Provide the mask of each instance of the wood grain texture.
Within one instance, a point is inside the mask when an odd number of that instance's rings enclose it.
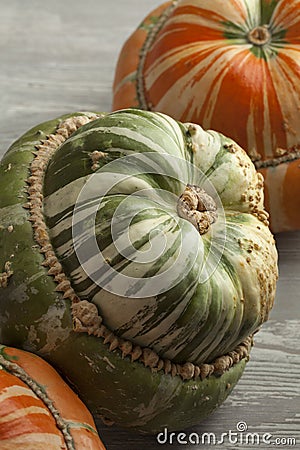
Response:
[[[61,114],[77,110],[110,110],[112,97],[111,91],[114,69],[121,46],[125,39],[149,11],[161,3],[157,0],[86,0],[82,2],[78,0],[51,0],[44,2],[37,0],[0,0],[0,96],[1,102],[0,125],[0,155],[4,152],[13,141],[25,131],[36,124]],[[250,445],[234,444],[210,445],[215,449],[300,448],[300,232],[276,235],[280,259],[280,277],[275,305],[269,321],[256,336],[256,344],[246,371],[240,382],[224,405],[209,418],[192,431],[197,433],[214,432],[218,437],[229,430],[236,430],[236,424],[240,421],[246,421],[249,432],[262,434],[270,433],[277,437],[294,437],[297,441],[296,446],[257,444]],[[209,448],[209,444],[203,445],[182,444],[164,445],[158,444],[155,437],[145,437],[112,427],[107,427],[98,421],[99,432],[108,450],[132,450],[164,448],[180,449]]]

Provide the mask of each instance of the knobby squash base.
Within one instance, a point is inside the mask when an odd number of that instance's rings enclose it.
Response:
[[[107,417],[121,425],[133,427],[143,432],[156,432],[167,426],[170,430],[181,429],[198,423],[224,401],[240,377],[248,359],[252,341],[251,336],[235,350],[211,363],[198,366],[189,363],[180,365],[158,358],[151,349],[142,349],[120,339],[116,343],[116,336],[103,325],[99,316],[96,328],[81,311],[86,305],[77,297],[57,260],[44,225],[42,211],[42,181],[47,159],[75,129],[100,115],[90,113],[65,116],[41,125],[31,130],[13,145],[2,161],[0,170],[4,188],[0,203],[1,213],[1,232],[0,250],[6,262],[10,261],[9,269],[13,272],[0,291],[1,308],[3,312],[0,322],[1,342],[23,348],[41,355],[58,368],[68,379],[94,414]],[[29,185],[24,191],[25,179]]]

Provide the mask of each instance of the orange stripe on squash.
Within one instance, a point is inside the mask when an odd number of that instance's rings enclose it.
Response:
[[[27,380],[32,380],[44,393],[51,402],[53,406],[66,426],[73,439],[76,450],[106,450],[96,431],[95,424],[91,415],[78,397],[51,366],[39,357],[30,353],[9,347],[2,347],[1,354],[7,362],[0,371],[0,442],[6,441],[5,449],[17,450],[16,439],[22,435],[26,436],[26,442],[32,438],[32,449],[38,448],[35,444],[35,437],[45,433],[45,442],[51,436],[59,437],[61,443],[55,449],[67,448],[63,434],[58,426],[55,418],[49,405],[43,401],[47,398],[36,393],[35,389],[30,387]],[[22,379],[17,375],[10,363],[16,365],[23,370]],[[15,416],[21,416],[14,418],[13,410],[18,412]],[[6,420],[5,415],[9,419],[10,414],[13,420]],[[46,413],[41,413],[42,409]]]
[[[136,71],[138,65],[140,54],[140,50],[144,43],[147,36],[147,32],[145,28],[151,24],[153,17],[159,17],[163,12],[172,2],[167,2],[152,11],[144,20],[141,25],[128,39],[124,45],[118,59],[116,74],[114,79],[113,88],[115,95],[112,106],[113,110],[123,108],[122,103],[122,99],[130,99],[130,106],[137,106],[136,92],[132,82],[128,82],[128,86],[131,85],[131,88],[124,90],[120,93],[119,90],[119,85],[127,76]]]
[[[289,224],[292,228],[296,228],[300,222],[300,160],[296,160],[288,164],[283,191],[283,203],[286,209],[287,220]]]
[[[63,443],[63,438],[57,427],[55,422],[52,416],[46,416],[43,414],[29,414],[24,417],[0,424],[0,435],[3,440],[14,437],[32,433],[38,433],[42,432],[49,433],[55,435],[60,435]]]
[[[13,413],[16,409],[17,408],[27,408],[32,406],[36,407],[40,407],[42,402],[37,398],[27,395],[13,395],[9,398],[8,398],[3,401],[1,401],[1,396],[0,399],[0,406],[1,404],[0,413],[0,420],[7,415]]]

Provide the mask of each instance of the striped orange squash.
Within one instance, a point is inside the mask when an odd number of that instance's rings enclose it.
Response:
[[[205,128],[214,129],[231,137],[247,150],[258,168],[265,177],[265,188],[266,206],[271,215],[271,225],[274,232],[287,230],[300,229],[300,32],[300,0],[177,0],[163,5],[151,13],[125,44],[120,55],[115,75],[113,109],[131,106],[162,111],[179,120],[197,122]]]
[[[37,356],[11,347],[0,346],[0,450],[106,450],[96,431],[94,422],[90,413],[80,400],[49,364]]]

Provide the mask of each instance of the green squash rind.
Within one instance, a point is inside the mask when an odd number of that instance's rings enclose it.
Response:
[[[26,180],[29,175],[28,167],[33,158],[34,147],[49,134],[53,133],[60,122],[71,115],[67,115],[35,127],[13,144],[1,162],[0,169],[1,190],[0,203],[0,271],[4,269],[5,262],[10,261],[13,274],[8,281],[8,286],[0,289],[0,340],[3,344],[19,347],[39,354],[59,369],[72,384],[94,414],[107,417],[122,426],[133,427],[141,431],[154,433],[160,431],[165,425],[170,430],[178,430],[195,424],[209,414],[224,401],[242,374],[247,358],[245,358],[219,377],[214,375],[202,381],[201,379],[184,381],[178,376],[165,375],[162,371],[155,373],[139,362],[131,362],[129,358],[122,358],[118,350],[111,352],[101,338],[73,332],[70,302],[62,299],[62,295],[55,291],[56,285],[52,277],[47,274],[47,269],[42,266],[43,256],[34,239],[28,212],[23,206],[27,201]]]

